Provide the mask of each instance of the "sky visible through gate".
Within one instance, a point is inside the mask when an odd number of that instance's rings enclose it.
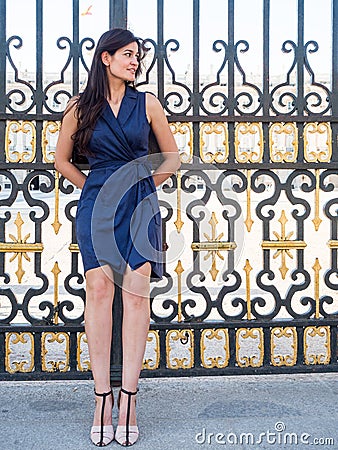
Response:
[[[247,52],[239,54],[239,59],[248,79],[262,76],[263,28],[263,0],[235,0],[235,42],[239,40],[247,40],[251,46]],[[169,52],[170,62],[176,74],[190,74],[193,61],[192,32],[193,0],[164,0],[164,40],[177,39],[181,45],[177,52]],[[227,0],[200,0],[200,76],[207,75],[215,76],[224,58],[223,50],[218,53],[212,50],[214,40],[221,39],[227,42]],[[322,76],[329,81],[331,69],[331,0],[321,0],[319,5],[318,0],[305,0],[305,29],[304,42],[315,40],[319,45],[319,51],[308,55],[309,62],[316,75],[316,81],[322,82]],[[64,50],[59,49],[56,44],[57,39],[62,36],[72,39],[72,0],[44,0],[44,37],[43,48],[44,72],[49,73],[60,73],[67,59],[68,47]],[[297,0],[271,0],[270,45],[270,76],[280,75],[284,78],[292,63],[293,53],[282,53],[281,48],[284,41],[290,39],[297,43]],[[11,54],[15,64],[21,72],[35,72],[35,0],[9,0],[7,4],[7,38],[13,35],[19,35],[23,40],[23,47],[19,49],[11,48]],[[80,40],[86,37],[91,37],[96,41],[101,34],[108,29],[109,19],[109,5],[107,0],[80,0]],[[157,39],[157,21],[156,0],[128,0],[128,27],[139,37]],[[90,64],[92,52],[85,51],[86,63]]]

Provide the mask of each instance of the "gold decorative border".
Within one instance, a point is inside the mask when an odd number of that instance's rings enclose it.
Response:
[[[213,367],[222,368],[227,367],[229,360],[230,356],[229,343],[229,335],[228,330],[224,328],[218,329],[206,329],[202,331],[200,343],[201,362],[203,367],[208,368],[215,368]],[[205,339],[214,340],[212,339],[220,340],[224,339],[219,335],[220,331],[224,333],[224,338],[225,343],[223,347],[225,351],[224,361],[222,363],[221,361],[223,357],[219,356],[209,357],[205,358],[205,351],[207,348],[205,344]],[[209,362],[208,364],[207,359]]]
[[[51,158],[49,159],[47,152],[47,146],[49,142],[47,135],[48,132],[52,134],[58,133],[60,130],[61,126],[61,122],[59,121],[45,121],[44,124],[42,132],[42,149],[43,159],[45,163],[54,163],[55,156],[55,152],[50,152],[49,155]]]
[[[81,355],[83,351],[81,347],[81,343],[82,341],[87,344],[89,344],[88,343],[85,332],[79,332],[77,338],[77,362],[78,370],[82,372],[90,371],[91,369],[90,360],[87,360],[83,361],[83,364],[86,364],[87,368],[83,366],[81,360]]]
[[[30,163],[35,159],[36,155],[36,129],[34,123],[30,121],[21,121],[13,120],[7,122],[6,128],[5,139],[5,148],[6,160],[11,163],[15,163],[19,162]],[[31,131],[32,137],[30,143],[32,147],[31,152],[25,151],[20,152],[18,151],[13,151],[12,154],[16,156],[13,159],[10,154],[10,143],[11,145],[10,135],[11,131],[13,133],[17,133],[21,132],[25,134]]]
[[[305,125],[304,130],[304,157],[307,162],[330,162],[332,155],[332,132],[330,124],[326,122],[320,122],[322,123],[314,122],[310,122]],[[327,132],[327,139],[326,143],[327,147],[327,151],[325,152],[322,151],[317,153],[308,151],[308,146],[309,142],[308,137],[308,133],[313,134],[317,133],[322,134],[324,133]]]
[[[271,347],[271,362],[273,366],[281,367],[282,366],[295,366],[297,359],[297,340],[298,342],[296,327],[275,327],[271,329],[270,339]],[[293,354],[279,355],[280,354],[275,355],[274,351],[276,347],[275,338],[281,339],[283,336],[288,339],[292,337],[293,341],[291,347],[293,350]]]
[[[46,372],[57,372],[55,371],[63,372],[67,372],[69,369],[70,352],[69,349],[69,337],[68,333],[64,332],[43,332],[41,338],[41,354],[42,370]],[[64,351],[66,357],[65,361],[60,360],[56,361],[51,360],[46,362],[46,355],[48,354],[48,350],[46,344],[47,338],[49,343],[57,342],[59,344],[64,344],[66,349]],[[51,365],[51,368],[46,366]],[[64,338],[64,340],[61,339]]]
[[[10,332],[6,334],[5,345],[6,352],[5,355],[5,370],[10,373],[13,374],[17,372],[21,372],[25,373],[32,372],[34,367],[34,338],[32,333],[26,332],[19,333],[17,332]],[[26,359],[19,362],[13,361],[12,364],[15,368],[11,367],[10,355],[12,352],[11,348],[11,344],[15,345],[19,343],[27,344],[29,342],[25,338],[25,336],[29,338],[31,344],[31,348],[29,352],[31,359],[30,364],[28,368],[23,367],[29,363]],[[11,336],[13,336],[16,338],[11,342]]]
[[[156,330],[149,330],[147,340],[147,342],[152,342],[153,339],[155,339],[155,349],[156,359],[155,361],[150,358],[146,359],[144,359],[142,369],[150,370],[154,370],[158,368],[159,367],[160,359],[160,345],[159,332]]]
[[[236,360],[238,365],[243,368],[251,366],[252,367],[258,367],[262,366],[263,362],[264,354],[264,334],[262,328],[239,328],[236,332]],[[241,347],[239,343],[239,338],[246,339],[255,339],[259,338],[259,343],[256,348],[260,351],[259,357],[257,362],[257,355],[250,356],[244,355],[240,358],[239,352]],[[253,334],[258,331],[258,335]]]
[[[269,132],[269,138],[270,144],[269,148],[271,161],[276,163],[281,162],[296,162],[298,155],[298,130],[296,124],[291,122],[287,123],[282,123],[278,122],[271,125]],[[274,133],[279,134],[289,135],[294,134],[294,138],[292,142],[293,152],[284,152],[280,149],[274,149],[274,145],[275,143],[273,139]]]
[[[166,361],[168,369],[189,369],[193,367],[194,363],[194,335],[192,330],[186,329],[178,330],[177,328],[172,330],[168,330],[166,337]],[[188,350],[190,354],[190,363],[187,357],[178,358],[176,357],[172,359],[177,365],[173,365],[170,358],[172,350],[170,343],[171,340],[176,341],[180,340],[183,345],[187,344],[190,339],[190,346]]]
[[[229,156],[229,152],[228,133],[227,124],[223,122],[207,122],[201,124],[200,131],[200,154],[201,160],[205,163],[211,163],[215,162],[218,163],[223,163],[227,160]],[[218,135],[224,133],[224,138],[223,143],[225,150],[223,151],[216,151],[216,153],[208,152],[202,152],[205,145],[205,142],[203,138],[203,133],[210,135],[214,133]]]
[[[254,162],[252,163],[261,162],[263,158],[264,146],[263,131],[262,124],[258,122],[247,123],[241,122],[236,125],[235,132],[235,156],[237,161],[241,163]],[[239,137],[239,133],[244,134],[255,134],[258,132],[259,134],[259,141],[258,143],[259,151],[254,151],[250,152],[246,151],[240,152],[239,149],[240,140]]]
[[[188,154],[184,151],[180,151],[180,158],[182,163],[187,163],[191,162],[193,155],[193,130],[191,122],[170,122],[169,126],[173,135],[179,133],[183,135],[188,133],[189,131],[189,139],[188,144],[189,150],[189,154]]]
[[[331,356],[330,343],[330,326],[309,326],[304,329],[304,360],[306,365],[325,365],[329,364]],[[326,336],[325,348],[327,349],[326,355],[322,353],[316,354],[311,353],[310,355],[306,354],[309,347],[307,340],[308,336],[313,337],[317,335],[322,337]]]

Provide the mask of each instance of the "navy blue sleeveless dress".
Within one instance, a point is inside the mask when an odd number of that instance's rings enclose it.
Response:
[[[151,280],[161,279],[163,275],[163,264],[161,219],[156,189],[151,172],[151,161],[148,155],[148,143],[150,127],[146,116],[145,93],[139,92],[127,86],[121,103],[119,113],[115,116],[108,102],[104,106],[89,143],[89,148],[95,157],[88,157],[90,169],[78,203],[76,218],[76,235],[85,271],[108,264],[115,271],[123,275],[128,263],[133,271],[149,260],[151,267]]]

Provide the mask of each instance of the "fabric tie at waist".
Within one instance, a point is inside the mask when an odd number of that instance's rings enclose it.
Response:
[[[122,167],[125,166],[129,165],[142,166],[148,170],[150,175],[152,166],[147,156],[130,161],[125,161],[121,160],[117,161],[113,160],[109,160],[96,162],[90,166],[90,171],[93,171],[101,169],[106,169],[117,170]]]
[[[146,260],[161,262],[163,257],[162,253],[150,244],[151,239],[147,239],[149,223],[153,220],[159,228],[161,220],[156,190],[149,163],[145,157],[122,164],[117,164],[118,168],[113,164],[105,163],[95,169],[106,169],[105,177],[107,177],[98,195],[93,209],[92,224],[94,249],[99,261],[110,261],[113,267],[123,266],[132,248],[124,248],[122,242],[127,241],[122,237],[128,234],[134,248]],[[116,233],[111,234],[113,228]]]

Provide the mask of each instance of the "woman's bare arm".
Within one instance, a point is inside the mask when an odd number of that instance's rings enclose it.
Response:
[[[77,131],[77,119],[75,115],[75,102],[73,101],[66,110],[62,123],[56,147],[54,167],[67,179],[76,186],[82,189],[86,179],[86,176],[76,167],[71,162],[73,147],[72,135]]]
[[[180,165],[180,161],[178,149],[174,138],[168,124],[167,119],[164,113],[162,106],[157,98],[151,94],[146,93],[146,103],[147,115],[149,119],[151,127],[154,133],[164,159],[161,165],[154,171],[153,176],[155,186],[159,186],[163,182],[179,169]]]

